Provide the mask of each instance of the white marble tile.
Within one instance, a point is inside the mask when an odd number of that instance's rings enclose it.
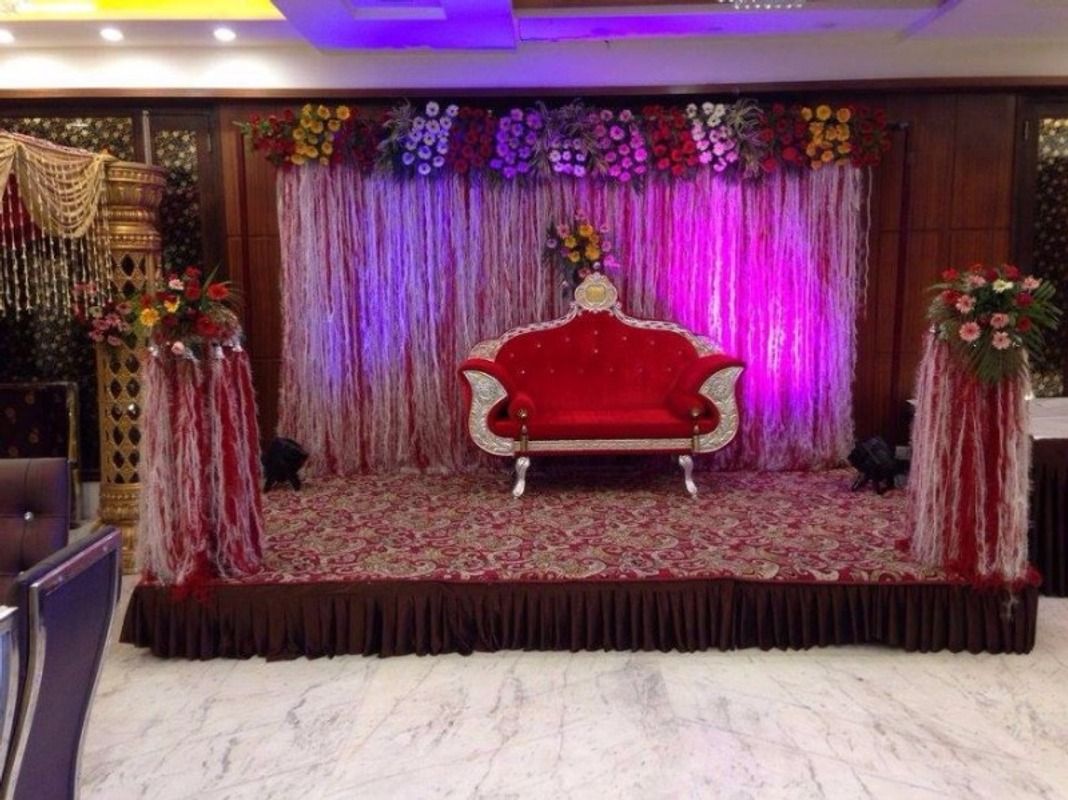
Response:
[[[925,797],[1057,798],[1068,794],[1068,600],[1041,599],[1036,652],[1026,656],[923,655],[870,647],[785,652],[677,653],[522,653],[387,659],[352,657],[272,663],[261,661],[164,662],[124,644],[110,647],[89,730],[83,768],[84,798],[267,800],[274,798],[608,798]]]

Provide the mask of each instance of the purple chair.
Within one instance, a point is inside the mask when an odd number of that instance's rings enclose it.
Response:
[[[18,602],[19,690],[10,747],[7,753],[0,793],[5,800],[71,800],[78,797],[80,756],[89,714],[121,586],[121,532],[109,526],[68,546],[16,577],[15,592]]]
[[[66,458],[44,458],[40,459],[0,459],[0,603],[17,604],[12,592],[16,576],[66,546],[68,542],[70,517],[70,473]]]

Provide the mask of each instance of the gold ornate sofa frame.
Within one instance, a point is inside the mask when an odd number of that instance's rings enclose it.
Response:
[[[735,387],[745,365],[724,355],[707,337],[697,335],[676,324],[664,321],[635,319],[625,314],[620,307],[617,290],[603,274],[595,273],[585,279],[575,291],[575,298],[568,313],[561,318],[516,328],[495,339],[477,343],[460,369],[469,389],[467,425],[471,438],[480,449],[493,455],[516,458],[513,494],[518,499],[524,492],[531,456],[591,453],[668,453],[676,456],[683,471],[686,489],[692,497],[698,492],[692,476],[693,455],[717,451],[733,440],[739,429],[739,414]],[[513,398],[496,363],[497,356],[508,343],[520,337],[540,334],[567,326],[585,314],[606,314],[641,336],[643,332],[665,332],[679,337],[691,346],[697,357],[716,356],[724,362],[701,379],[696,392],[712,410],[706,418],[702,409],[691,408],[692,428],[690,433],[667,436],[621,435],[602,438],[536,437],[528,429],[529,411],[520,407],[517,413],[518,436],[505,435],[493,429],[494,413]],[[707,422],[714,415],[715,425]]]

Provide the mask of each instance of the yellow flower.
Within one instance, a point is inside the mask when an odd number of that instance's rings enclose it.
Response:
[[[301,110],[302,115],[311,115],[313,111],[313,107],[310,103],[304,105]]]
[[[574,248],[577,244],[577,239],[573,236],[568,236],[563,240],[563,244],[568,248]]]
[[[300,123],[301,128],[308,129],[312,127],[313,122],[312,118],[302,117]]]
[[[849,142],[843,142],[838,145],[838,152],[845,154],[851,153],[852,147]]]
[[[808,127],[810,134],[817,135],[822,133],[824,129],[824,125],[819,122],[811,122]]]
[[[806,146],[806,155],[811,158],[816,156],[818,149],[815,143],[811,143]]]
[[[818,106],[815,113],[818,120],[824,121],[828,120],[831,116],[831,108],[826,105]]]
[[[849,108],[844,107],[837,110],[836,115],[835,115],[838,122],[843,124],[849,122],[852,116],[851,111]]]
[[[324,125],[321,121],[315,120],[311,125],[311,129],[315,134],[322,133],[324,129]]]
[[[325,155],[330,155],[333,151],[333,145],[329,142],[324,142],[320,148],[321,152]]]
[[[325,120],[329,119],[331,115],[329,108],[324,105],[320,105],[317,110],[317,114],[320,119]]]
[[[342,105],[338,106],[336,114],[338,119],[343,121],[349,119],[351,115],[351,112],[348,106]]]
[[[327,127],[330,131],[335,132],[339,130],[341,124],[338,119],[332,119],[327,122]]]
[[[305,152],[304,154],[308,157],[313,159],[319,157],[319,151],[314,147],[305,147]]]
[[[329,165],[330,161],[331,160],[327,157],[320,157],[319,159],[319,163],[324,166],[325,166]]]
[[[586,247],[585,252],[585,256],[588,260],[593,261],[598,260],[601,256],[601,251],[595,246],[591,245]]]
[[[838,136],[842,141],[846,141],[850,139],[851,133],[850,129],[846,124],[842,124],[837,126]]]
[[[149,329],[159,322],[159,314],[154,308],[145,308],[140,312],[139,319],[141,324]]]
[[[572,263],[577,263],[581,258],[580,253],[576,250],[572,250],[567,257]]]
[[[302,128],[295,128],[292,133],[292,137],[294,141],[301,142],[305,140],[306,135],[306,131]]]
[[[832,161],[834,158],[834,153],[829,150],[825,150],[821,156],[821,160],[826,163]]]
[[[834,126],[828,126],[824,134],[824,138],[828,141],[835,141],[838,137],[838,132]]]
[[[804,121],[808,121],[812,119],[813,115],[812,109],[808,107],[803,107],[800,113],[801,117]]]
[[[334,142],[335,138],[334,134],[328,131],[323,136],[324,140],[328,142]]]
[[[594,232],[593,226],[588,223],[581,223],[578,228],[578,232],[581,236],[589,238]]]
[[[165,301],[164,306],[168,313],[174,314],[178,310],[180,303],[178,299],[171,301]]]
[[[298,166],[303,165],[306,161],[305,157],[300,154],[296,153],[292,155],[291,154],[290,159],[291,163]]]

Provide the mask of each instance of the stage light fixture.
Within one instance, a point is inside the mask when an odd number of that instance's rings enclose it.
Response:
[[[265,479],[265,491],[272,489],[275,485],[284,481],[289,482],[292,487],[298,491],[301,487],[301,482],[298,472],[307,460],[309,454],[298,443],[291,439],[282,437],[275,437],[262,456],[262,461]]]
[[[236,33],[231,28],[225,27],[216,27],[213,32],[214,37],[218,42],[227,43],[234,41],[237,37]]]
[[[14,35],[8,30],[4,29],[0,29],[0,45],[9,45],[14,43],[15,39]]]
[[[875,490],[880,495],[894,486],[895,476],[902,471],[902,467],[897,460],[890,445],[880,437],[873,437],[857,444],[848,457],[848,462],[858,470],[858,474],[852,486],[854,491],[862,488],[870,482]]]
[[[100,36],[106,41],[112,43],[120,42],[124,39],[124,35],[118,28],[112,27],[105,27],[100,30]]]

